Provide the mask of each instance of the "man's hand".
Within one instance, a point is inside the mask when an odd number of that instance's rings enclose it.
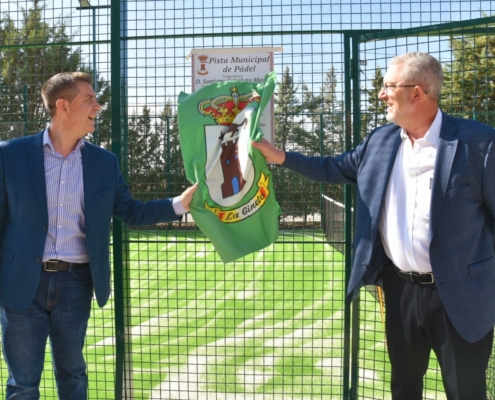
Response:
[[[283,164],[285,160],[285,152],[277,149],[270,143],[263,138],[261,142],[252,141],[251,143],[253,148],[260,150],[263,155],[266,159],[266,162],[269,163]]]
[[[180,196],[180,199],[181,203],[185,209],[189,212],[190,210],[190,204],[192,200],[194,192],[196,191],[198,187],[198,183],[197,183],[192,186],[187,188]]]

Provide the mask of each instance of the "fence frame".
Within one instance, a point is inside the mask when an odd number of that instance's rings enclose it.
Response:
[[[441,34],[448,36],[459,32],[477,34],[495,34],[495,28],[476,29],[476,25],[495,22],[495,16],[476,19],[398,30],[340,30],[316,31],[322,33],[343,34],[345,75],[344,83],[345,125],[345,151],[359,144],[361,128],[360,83],[359,67],[360,51],[359,45],[368,41],[416,35]],[[127,2],[123,0],[111,0],[111,64],[112,112],[112,151],[118,156],[124,171],[126,171],[126,160],[122,156],[124,152],[123,138],[127,135],[127,106],[126,102],[127,44],[130,40],[150,39],[150,37],[127,37],[126,6]],[[116,378],[115,387],[116,399],[132,398],[132,378],[129,353],[130,339],[126,321],[130,312],[126,301],[127,295],[125,288],[127,264],[129,256],[127,228],[115,220],[113,233],[114,271],[116,303]],[[350,303],[346,300],[344,311],[344,330],[343,395],[344,400],[357,398],[359,358],[359,318],[360,302],[359,297]],[[355,197],[355,189],[345,184],[345,266],[346,270],[345,285],[349,283],[351,266],[352,218],[352,207]],[[299,32],[260,32],[249,34],[266,36],[277,35],[291,35]],[[200,35],[206,37],[220,37],[225,35],[211,33]],[[198,35],[186,34],[172,37],[190,37]],[[302,31],[298,33],[317,33],[313,31]],[[244,35],[232,33],[233,37]]]
[[[467,35],[495,35],[495,28],[487,27],[487,24],[495,24],[495,16],[403,29],[321,30],[240,32],[224,33],[209,33],[149,36],[128,36],[128,0],[110,0],[110,6],[93,6],[93,41],[70,42],[74,46],[93,45],[93,73],[97,73],[94,54],[96,45],[110,44],[110,55],[111,115],[111,150],[118,157],[124,176],[127,181],[129,168],[127,141],[129,131],[128,122],[128,50],[130,42],[152,39],[168,39],[240,37],[247,35],[252,36],[281,36],[323,34],[336,34],[342,37],[344,65],[344,150],[350,150],[361,142],[362,125],[361,85],[363,80],[360,74],[360,59],[363,52],[360,46],[364,43],[411,36],[427,36],[431,35],[448,37],[460,33]],[[132,361],[131,312],[129,286],[130,247],[129,228],[117,219],[113,220],[112,240],[113,268],[115,307],[115,399],[134,399],[134,386],[132,370]],[[344,301],[344,329],[342,375],[342,396],[344,400],[358,399],[359,380],[360,320],[361,301],[359,297],[351,302]],[[345,288],[350,280],[353,224],[353,207],[355,203],[356,191],[352,185],[344,185],[344,227],[343,250],[345,261]],[[110,29],[110,40],[97,40],[95,29],[96,22],[94,8],[111,8]],[[61,43],[43,44],[29,43],[20,45],[0,46],[7,49],[50,46],[61,46]],[[24,128],[28,132],[27,86],[23,86]],[[323,149],[323,136],[320,134],[320,148]],[[323,216],[324,203],[321,199],[321,212]],[[323,193],[323,183],[319,189]]]

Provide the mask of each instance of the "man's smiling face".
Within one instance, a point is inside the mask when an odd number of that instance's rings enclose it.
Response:
[[[387,106],[387,112],[386,119],[391,122],[403,127],[404,121],[407,121],[414,113],[414,109],[411,95],[414,95],[413,87],[401,87],[401,85],[409,85],[411,82],[404,82],[401,74],[402,65],[394,64],[388,68],[383,80],[384,85],[396,87],[390,87],[386,90],[382,89],[379,95],[380,99],[386,102]]]
[[[97,101],[95,92],[92,86],[86,82],[77,82],[78,93],[76,96],[68,105],[69,114],[68,115],[72,128],[79,133],[83,137],[90,133],[94,132],[95,128],[95,119],[98,113],[101,109],[101,105]]]

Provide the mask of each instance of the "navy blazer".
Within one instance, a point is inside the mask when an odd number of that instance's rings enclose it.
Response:
[[[32,302],[39,284],[42,259],[47,235],[48,219],[43,144],[43,131],[36,135],[0,142],[0,306],[20,310],[26,309]],[[151,224],[179,219],[174,212],[171,199],[149,201],[145,203],[133,199],[121,174],[117,157],[112,153],[86,142],[82,149],[85,230],[92,277],[97,300],[100,307],[106,304],[110,294],[110,269],[109,254],[110,232],[112,216],[117,217],[127,224],[135,226]]]
[[[494,255],[495,181],[495,129],[475,121],[456,118],[443,114],[442,124],[432,186],[430,216],[430,260],[438,292],[451,321],[461,336],[469,342],[479,341],[495,324],[495,260]],[[399,126],[391,124],[376,129],[356,148],[337,157],[305,157],[297,153],[287,153],[283,166],[291,169],[311,179],[334,184],[345,183],[357,184],[356,225],[353,246],[352,272],[348,288],[348,297],[355,297],[363,285],[380,283],[379,274],[390,261],[385,253],[378,230],[385,194],[398,149],[401,142]]]

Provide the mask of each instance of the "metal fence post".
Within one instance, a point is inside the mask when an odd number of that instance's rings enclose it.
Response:
[[[120,220],[114,219],[113,224],[114,283],[115,299],[116,358],[115,389],[115,396],[116,400],[133,398],[133,386],[130,345],[128,329],[127,291],[128,253],[127,227],[122,224]],[[111,80],[112,106],[112,150],[117,156],[123,168],[124,178],[127,174],[126,152],[122,153],[127,137],[127,90],[126,85],[127,67],[127,42],[126,15],[127,5],[126,0],[111,0]]]

